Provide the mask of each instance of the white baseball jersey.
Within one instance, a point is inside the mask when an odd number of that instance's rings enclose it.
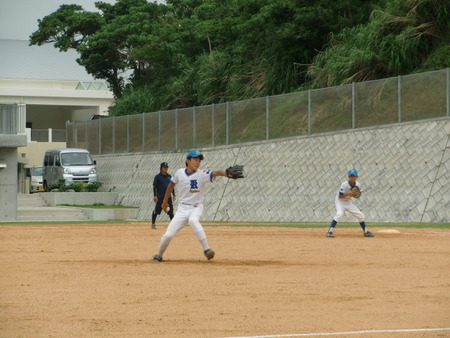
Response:
[[[349,191],[352,187],[350,185],[348,181],[342,183],[339,191],[335,198],[336,214],[333,219],[337,222],[341,221],[343,219],[345,211],[346,211],[352,214],[357,218],[359,222],[363,222],[365,216],[353,202],[350,195],[343,198],[339,198],[340,195],[344,194]],[[359,182],[355,182],[355,184],[359,189],[360,187],[358,183]]]
[[[208,170],[200,169],[193,173],[189,174],[186,168],[178,169],[171,179],[171,182],[177,185],[177,198],[180,203],[193,204],[198,204],[202,203],[204,198],[205,192],[205,186],[211,182],[215,182],[215,177],[212,176],[212,170]]]
[[[340,189],[337,196],[342,195],[350,191],[352,187],[351,185],[350,187],[349,181],[346,181],[341,184]],[[343,201],[351,201],[351,196],[347,196],[341,199]],[[358,182],[356,180],[355,184],[359,189],[360,187],[360,186]]]

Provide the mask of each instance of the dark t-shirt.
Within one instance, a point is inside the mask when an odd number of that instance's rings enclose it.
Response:
[[[158,197],[158,199],[163,199],[165,195],[167,188],[168,185],[172,176],[168,173],[164,175],[161,172],[154,177],[153,185],[153,189],[154,195]]]

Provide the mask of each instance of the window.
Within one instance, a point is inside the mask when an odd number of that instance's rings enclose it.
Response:
[[[67,166],[68,165],[76,166],[77,165],[81,165],[79,166],[86,165],[92,165],[93,163],[92,159],[88,153],[64,153],[60,156],[62,156],[62,164]]]
[[[40,167],[35,167],[31,168],[31,175],[34,176],[42,176],[43,171],[43,167],[38,166]]]

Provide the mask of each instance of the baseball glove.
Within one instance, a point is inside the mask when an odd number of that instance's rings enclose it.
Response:
[[[230,178],[235,179],[244,178],[243,171],[244,170],[244,166],[242,165],[234,165],[236,166],[231,166],[228,168],[226,170],[227,177]]]
[[[353,193],[352,197],[357,198],[359,198],[361,196],[361,192],[359,188],[356,186],[355,186],[351,188],[351,190]]]

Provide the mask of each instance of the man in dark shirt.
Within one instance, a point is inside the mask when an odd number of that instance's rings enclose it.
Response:
[[[153,199],[156,204],[154,210],[152,214],[152,229],[156,229],[156,225],[155,223],[157,216],[161,214],[162,208],[161,206],[165,195],[168,184],[170,183],[171,175],[167,172],[169,167],[167,162],[162,162],[160,166],[160,173],[154,177],[153,186],[153,195],[154,195]],[[175,201],[175,189],[168,201],[170,210],[167,212],[171,221],[174,216],[173,208],[172,195]]]

